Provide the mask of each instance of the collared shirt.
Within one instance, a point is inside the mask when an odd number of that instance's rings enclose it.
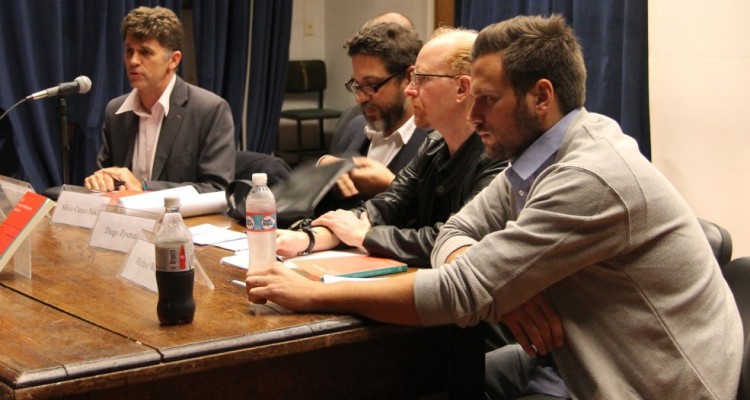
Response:
[[[132,171],[134,175],[139,181],[150,180],[152,172],[155,152],[158,141],[163,119],[169,113],[169,100],[176,81],[176,75],[173,75],[172,79],[159,99],[154,105],[150,112],[144,109],[141,103],[137,88],[133,89],[122,105],[115,113],[119,114],[132,111],[139,117],[139,130],[135,142],[135,146],[133,156]]]
[[[393,159],[402,147],[408,142],[416,128],[413,115],[400,127],[390,135],[384,138],[383,132],[370,129],[368,126],[365,126],[365,133],[370,141],[369,149],[367,153],[367,158],[375,160],[387,166]]]
[[[570,112],[539,138],[531,144],[527,150],[523,152],[519,158],[507,169],[506,175],[511,184],[512,189],[515,200],[515,206],[517,213],[524,207],[527,195],[532,185],[538,174],[553,163],[557,152],[562,142],[564,136],[571,122],[576,118],[581,109],[575,109]]]

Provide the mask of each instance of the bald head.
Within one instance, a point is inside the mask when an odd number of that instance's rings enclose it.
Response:
[[[470,75],[471,69],[471,65],[470,54],[474,43],[478,35],[477,31],[465,29],[448,27],[442,27],[435,30],[432,37],[429,42],[425,44],[424,49],[432,50],[437,55],[442,58],[449,68],[452,73],[458,75]]]
[[[370,27],[379,23],[395,23],[400,25],[409,30],[414,30],[414,26],[411,20],[407,17],[399,13],[393,12],[389,12],[375,17],[369,20],[364,24],[362,28],[366,28]]]

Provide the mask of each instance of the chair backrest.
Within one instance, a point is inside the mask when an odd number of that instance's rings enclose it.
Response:
[[[361,106],[358,104],[354,104],[345,110],[339,118],[334,128],[329,148],[329,154],[336,154],[341,152],[340,148],[342,147],[340,142],[348,124],[352,119],[362,114]]]
[[[745,343],[743,357],[743,363],[738,395],[737,399],[750,399],[750,352],[748,340],[750,339],[750,297],[750,257],[741,257],[730,261],[722,268],[722,272],[734,296],[742,321],[744,331]]]
[[[290,60],[289,63],[285,91],[291,93],[295,93],[318,92],[319,103],[319,107],[322,108],[322,101],[323,91],[327,88],[326,67],[324,61],[320,60]]]
[[[720,267],[724,267],[731,259],[732,255],[732,241],[731,236],[727,230],[715,223],[698,218],[699,223],[704,232],[716,258]]]
[[[258,172],[263,172],[267,174],[268,181],[268,185],[272,186],[285,180],[290,176],[292,169],[283,159],[267,154],[248,151],[237,151],[236,156],[235,180],[251,180],[252,174]]]

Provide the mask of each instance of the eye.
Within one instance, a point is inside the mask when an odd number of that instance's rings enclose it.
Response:
[[[492,102],[492,100],[490,96],[485,95],[481,95],[476,97],[475,101],[481,105],[486,106],[491,104]]]

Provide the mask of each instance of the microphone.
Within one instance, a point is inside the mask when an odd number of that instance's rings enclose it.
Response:
[[[72,82],[66,82],[54,87],[34,93],[26,97],[24,100],[36,100],[50,97],[63,96],[76,93],[86,93],[91,89],[92,83],[90,79],[86,76],[80,75]]]

